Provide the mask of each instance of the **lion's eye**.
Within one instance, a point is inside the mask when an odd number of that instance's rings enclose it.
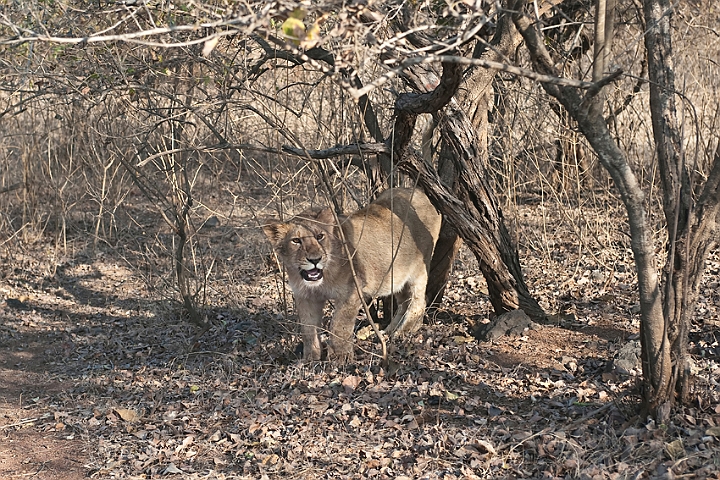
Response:
[[[316,239],[319,241],[323,240],[325,238],[325,234],[324,233],[320,233],[316,235]]]
[[[300,238],[295,237],[297,238],[292,238],[291,241],[293,244],[300,245],[301,243],[301,242]]]

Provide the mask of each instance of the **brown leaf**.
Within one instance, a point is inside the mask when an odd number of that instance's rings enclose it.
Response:
[[[464,344],[471,343],[475,341],[475,338],[473,337],[462,335],[464,336],[455,336],[453,337],[453,341],[457,344]]]
[[[194,442],[194,437],[192,436],[188,436],[183,439],[182,443],[175,448],[175,453],[176,455],[184,449],[186,448]]]
[[[329,406],[329,402],[316,402],[309,405],[307,406],[316,413],[323,413],[328,410]]]
[[[677,439],[665,445],[665,451],[668,456],[669,457],[674,460],[681,457],[685,454],[685,451],[683,443],[681,439]]]
[[[172,474],[176,474],[183,473],[183,471],[176,467],[174,463],[170,463],[165,469],[163,472],[164,475]]]
[[[114,412],[119,415],[122,420],[126,422],[133,423],[138,421],[142,417],[142,413],[132,409],[118,408],[114,408]]]
[[[355,390],[358,386],[359,385],[361,380],[362,380],[360,376],[357,376],[351,375],[347,377],[342,381],[343,388],[344,387],[347,391],[351,392]]]
[[[483,440],[478,440],[473,443],[466,446],[474,448],[477,452],[481,454],[486,454],[493,455],[497,452],[491,443]]]
[[[526,439],[532,436],[532,432],[528,431],[519,431],[512,434],[512,438],[517,441],[521,441]]]

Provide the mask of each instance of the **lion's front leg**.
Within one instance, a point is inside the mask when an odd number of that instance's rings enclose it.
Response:
[[[296,299],[296,304],[300,321],[301,333],[303,341],[303,360],[308,362],[321,360],[321,345],[319,337],[319,329],[322,324],[322,318],[325,301],[301,299]]]
[[[337,305],[330,328],[329,359],[340,364],[348,363],[354,359],[354,354],[353,341],[355,321],[361,304],[359,300],[355,295],[342,304]]]

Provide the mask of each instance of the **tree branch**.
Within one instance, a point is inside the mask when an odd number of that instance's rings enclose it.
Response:
[[[589,82],[561,77],[556,74],[544,74],[499,62],[476,58],[468,58],[459,56],[441,55],[431,55],[408,59],[401,62],[400,66],[387,72],[374,81],[359,89],[349,88],[348,90],[353,97],[357,98],[381,86],[393,78],[401,74],[410,67],[431,63],[454,63],[465,66],[477,66],[501,71],[523,77],[543,83],[585,89],[591,89],[598,83],[604,82],[602,86],[613,80],[623,72],[621,70],[615,71],[609,77],[596,82]]]
[[[307,150],[286,145],[282,145],[282,152],[312,160],[328,159],[344,155],[361,155],[390,153],[390,149],[385,143],[363,143],[365,144],[339,145],[328,149],[316,150]]]

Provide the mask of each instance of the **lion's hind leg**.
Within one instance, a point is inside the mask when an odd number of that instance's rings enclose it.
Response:
[[[425,289],[427,282],[427,275],[419,275],[407,283],[403,289],[395,295],[398,302],[398,309],[392,321],[385,331],[390,335],[399,335],[412,333],[421,327],[425,309]]]

